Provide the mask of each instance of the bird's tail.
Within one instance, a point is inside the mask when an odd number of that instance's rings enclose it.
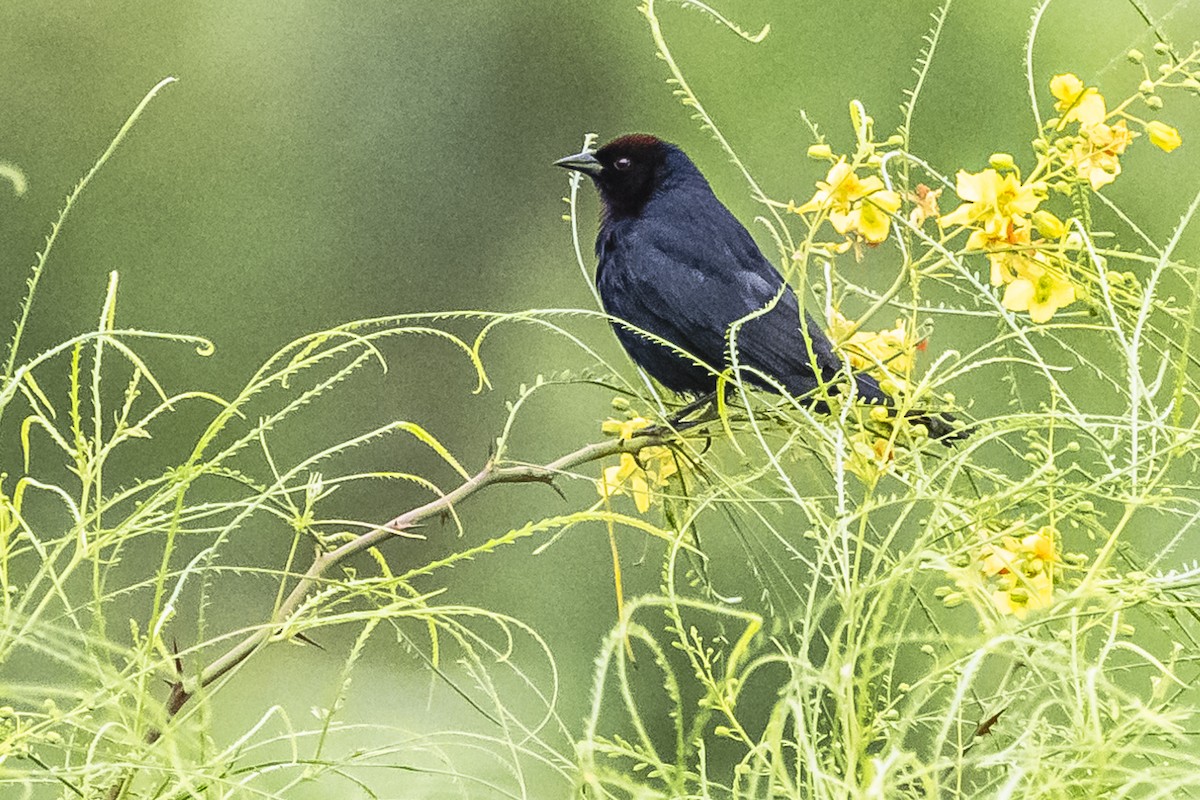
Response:
[[[905,416],[909,422],[924,425],[929,432],[930,437],[948,446],[956,442],[965,440],[970,436],[971,430],[959,422],[957,418],[945,412],[909,411]]]

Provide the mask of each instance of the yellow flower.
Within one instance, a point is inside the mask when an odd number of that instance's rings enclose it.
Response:
[[[668,486],[670,477],[678,472],[678,466],[670,449],[663,446],[648,446],[639,450],[636,456],[630,453],[621,453],[618,465],[606,467],[596,482],[597,490],[600,496],[607,499],[620,494],[628,494],[632,497],[639,512],[644,513],[648,510],[654,498],[655,490]],[[622,440],[629,440],[642,430],[651,426],[651,421],[638,415],[626,420],[609,419],[602,423],[604,433],[615,434]]]
[[[1017,250],[1002,250],[987,253],[987,256],[991,267],[990,280],[992,286],[999,286],[1008,284],[1015,280],[1019,272],[1024,266],[1024,262],[1029,256]]]
[[[1103,122],[1107,115],[1104,98],[1095,88],[1085,87],[1082,81],[1074,74],[1067,73],[1054,76],[1050,82],[1050,91],[1057,100],[1054,108],[1061,113],[1065,112],[1064,122],[1078,121],[1083,129]]]
[[[897,319],[895,329],[879,331],[867,331],[860,329],[850,334],[853,323],[838,311],[833,309],[830,316],[830,331],[855,370],[869,372],[883,382],[890,381],[901,390],[907,388],[907,377],[912,373],[915,351],[922,348],[922,342],[916,341],[903,319]]]
[[[843,465],[847,471],[855,475],[867,486],[874,486],[879,478],[891,471],[896,457],[889,439],[881,438],[867,430],[859,430],[848,439],[849,449]]]
[[[975,228],[967,242],[968,249],[981,249],[997,241],[1011,241],[1017,229],[1028,224],[1026,216],[1034,212],[1044,197],[1046,192],[1042,184],[1021,184],[1013,173],[1002,174],[989,168],[974,174],[959,170],[955,190],[964,203],[941,219],[941,226],[968,225]]]
[[[1002,301],[1003,306],[1010,311],[1028,311],[1032,322],[1043,323],[1049,320],[1058,309],[1074,302],[1076,298],[1075,286],[1055,269],[1042,265],[1030,258],[1026,258],[1018,265],[1015,279],[1008,283]]]
[[[913,203],[913,208],[909,217],[910,224],[917,228],[921,228],[927,219],[937,219],[941,216],[938,206],[938,201],[942,193],[942,189],[933,190],[925,184],[918,184],[913,192],[908,195],[907,199]]]
[[[625,453],[620,456],[620,465],[605,467],[602,477],[596,486],[601,497],[608,498],[629,492],[632,496],[639,511],[643,513],[650,507],[650,491],[645,472],[638,464],[632,454]]]
[[[1088,180],[1094,191],[1114,181],[1121,171],[1118,157],[1132,141],[1134,134],[1128,129],[1123,119],[1111,126],[1101,123],[1090,127],[1077,141],[1071,151],[1071,162],[1079,174]]]
[[[1021,537],[1003,536],[998,543],[984,543],[976,550],[971,564],[948,572],[967,596],[977,600],[977,607],[981,608],[989,606],[1001,615],[1024,619],[1029,612],[1052,606],[1056,565],[1061,563],[1056,541],[1057,532],[1052,526],[1044,526],[1037,531]]]
[[[890,229],[891,215],[900,209],[901,199],[897,193],[889,191],[879,191],[867,197],[855,213],[859,214],[857,222],[852,225],[866,241],[873,244],[881,243],[886,239]]]
[[[1048,573],[1039,573],[1032,576],[1024,577],[1018,586],[1008,590],[994,589],[991,599],[997,611],[1003,615],[1011,615],[1024,621],[1030,611],[1048,608],[1053,603],[1053,583]]]
[[[984,546],[981,550],[980,571],[984,576],[989,577],[1012,571],[1019,560],[1018,545],[1015,539],[1006,536],[1001,539],[1002,547],[989,544]]]
[[[1182,138],[1177,129],[1156,120],[1146,124],[1146,131],[1151,142],[1164,151],[1170,153],[1182,144]]]
[[[817,182],[818,190],[809,201],[800,206],[791,206],[790,210],[798,214],[826,211],[830,221],[837,232],[844,235],[856,233],[869,243],[876,244],[885,240],[890,229],[890,213],[897,211],[901,203],[900,196],[895,192],[887,190],[882,180],[877,176],[858,177],[852,166],[846,163],[845,158],[840,158],[830,169],[824,181]]]
[[[1051,526],[1044,526],[1036,532],[1028,535],[1021,540],[1021,547],[1028,553],[1044,562],[1060,561],[1055,548],[1055,538],[1057,531]]]
[[[627,493],[632,497],[639,512],[644,513],[648,510],[654,498],[654,491],[669,486],[669,480],[678,470],[675,460],[669,449],[665,447],[654,446],[644,448],[635,456],[628,453],[621,454],[619,464],[605,468],[601,478],[596,482],[598,494],[605,499]]]
[[[651,426],[651,421],[641,416],[636,416],[626,420],[608,419],[602,423],[602,432],[609,434],[617,434],[620,439],[629,440],[638,432]]]
[[[991,249],[987,254],[991,269],[990,280],[993,286],[1007,286],[1002,301],[1005,308],[1014,311],[1028,311],[1033,321],[1039,323],[1049,320],[1058,309],[1072,303],[1076,298],[1075,285],[1056,267],[1052,256],[1038,249],[1047,243],[1041,240],[1031,241],[1031,228],[1026,227],[1014,231],[1012,246],[1002,249]],[[1040,227],[1064,232],[1063,240],[1069,244],[1072,236],[1065,225],[1050,213],[1039,211],[1038,215],[1046,214],[1037,220]]]

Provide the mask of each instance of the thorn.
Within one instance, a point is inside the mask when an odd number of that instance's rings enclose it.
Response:
[[[564,502],[568,501],[566,495],[554,481],[552,477],[548,477],[544,484],[548,485]]]
[[[313,646],[320,650],[325,651],[325,648],[309,637],[302,633],[298,632],[293,634],[293,638],[294,638],[306,644]]]
[[[973,735],[976,738],[989,734],[994,726],[998,721],[1000,717],[1007,709],[1006,706],[983,721],[979,723]]]
[[[529,475],[523,480],[540,483],[550,487],[564,502],[568,499],[565,494],[555,482],[555,476],[552,472],[544,471],[539,471]]]

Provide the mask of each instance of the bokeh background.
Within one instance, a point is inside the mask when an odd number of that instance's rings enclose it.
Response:
[[[178,348],[152,348],[152,364],[168,388],[234,393],[264,358],[297,336],[354,319],[429,310],[592,307],[593,299],[573,259],[562,199],[568,180],[550,162],[578,150],[585,133],[652,132],[685,146],[738,217],[748,222],[760,211],[739,174],[672,96],[635,0],[271,2],[60,2],[9,0],[0,7],[0,158],[24,169],[30,186],[22,198],[0,190],[0,309],[12,319],[31,264],[65,195],[93,162],[145,91],[166,75],[175,76],[74,210],[47,270],[24,347],[29,354],[95,325],[109,271],[121,272],[118,319],[123,326],[205,335],[218,345],[211,358]],[[779,199],[806,199],[826,166],[803,157],[810,140],[801,110],[822,127],[837,151],[851,145],[846,103],[861,99],[883,132],[892,129],[935,5],[923,2],[745,0],[720,7],[749,31],[772,25],[763,44],[750,46],[704,17],[664,2],[659,9],[673,50],[707,109],[767,192]],[[475,395],[472,371],[451,349],[428,340],[395,345],[389,373],[364,376],[335,408],[316,409],[276,445],[285,453],[402,418],[420,423],[472,468],[481,465],[519,383],[543,372],[592,366],[584,355],[554,339],[523,330],[499,334],[485,353],[495,389]],[[1031,3],[962,1],[953,4],[913,127],[913,149],[940,170],[980,169],[992,151],[1010,151],[1024,164],[1034,132],[1021,59]],[[564,683],[560,709],[569,725],[583,714],[593,656],[615,617],[607,538],[598,528],[578,531],[534,558],[535,541],[455,571],[448,597],[513,614],[538,629],[555,653]],[[1122,56],[1130,46],[1150,50],[1154,38],[1131,1],[1057,0],[1046,12],[1033,63],[1045,110],[1050,75],[1072,70],[1114,99],[1132,92],[1141,76]],[[371,646],[349,701],[349,716],[421,730],[476,724],[471,708],[433,690],[419,662],[383,641]],[[1200,184],[1200,176],[1180,171],[1200,141],[1197,100],[1174,94],[1160,116],[1183,130],[1186,145],[1173,156],[1138,146],[1123,160],[1126,175],[1104,191],[1161,242]],[[277,647],[246,668],[217,706],[217,730],[237,731],[275,702],[299,716],[327,701],[341,660],[310,648]],[[596,437],[610,397],[599,389],[546,393],[517,432],[520,453],[532,459],[566,451]],[[562,507],[553,492],[537,486],[498,491],[464,512],[468,537],[479,540]],[[423,447],[398,438],[371,449],[366,463],[377,469],[406,469],[449,482],[453,474]],[[1200,33],[1200,2],[1138,1],[1166,35],[1185,49]],[[212,612],[219,624],[256,622],[273,595],[271,584],[244,578]],[[184,458],[193,431],[186,413],[143,446],[144,462],[129,461],[130,475],[155,473],[168,458]],[[393,488],[339,498],[358,518],[383,520],[413,504],[417,492]],[[651,591],[658,585],[658,560],[631,536],[624,541],[628,593]],[[426,529],[427,543],[398,543],[386,553],[395,564],[462,546],[451,525]],[[247,535],[228,557],[276,565],[285,539]],[[590,345],[623,364],[604,326],[575,323]],[[716,564],[740,559],[733,540],[706,542]],[[581,193],[585,238],[590,246],[596,202],[589,189]],[[0,441],[4,470],[17,474],[17,443]],[[988,412],[987,387],[960,386]],[[1180,251],[1194,264],[1198,237],[1192,230]],[[948,347],[956,332],[946,328],[932,346]]]

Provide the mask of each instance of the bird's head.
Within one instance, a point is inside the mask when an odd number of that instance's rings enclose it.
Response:
[[[656,190],[667,183],[672,173],[681,167],[672,167],[674,161],[686,162],[686,170],[696,171],[683,153],[676,147],[649,134],[631,134],[615,139],[594,152],[584,151],[556,161],[555,165],[587,175],[594,181],[604,203],[607,216],[636,216]]]

